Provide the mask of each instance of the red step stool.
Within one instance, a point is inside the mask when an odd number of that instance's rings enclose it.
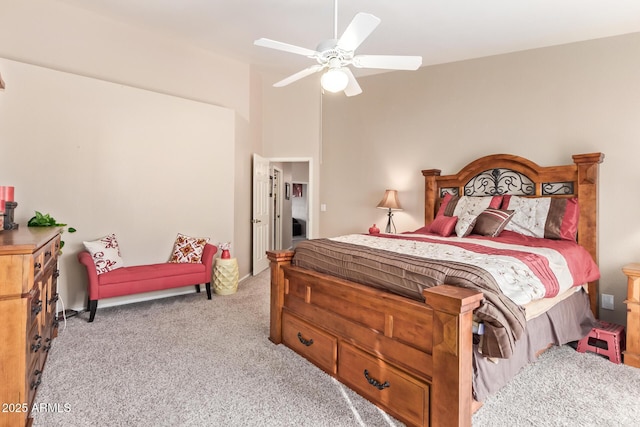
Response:
[[[624,326],[603,321],[598,320],[596,325],[587,336],[580,340],[577,347],[577,351],[581,353],[588,351],[605,356],[612,362],[617,364],[621,364],[621,353],[625,348],[625,333]]]

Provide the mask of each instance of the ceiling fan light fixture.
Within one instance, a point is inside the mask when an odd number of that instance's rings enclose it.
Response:
[[[328,91],[334,93],[342,91],[347,87],[349,80],[348,75],[340,68],[333,68],[328,70],[322,75],[321,80],[321,84],[323,89]]]
[[[315,50],[305,48],[265,38],[261,38],[254,41],[255,45],[301,55],[316,60],[318,64],[298,72],[274,84],[274,88],[285,86],[321,70],[328,69],[321,77],[321,87],[328,92],[338,92],[343,91],[348,97],[360,94],[362,90],[351,70],[350,65],[359,68],[368,68],[392,70],[416,70],[422,65],[422,58],[417,56],[385,55],[355,55],[356,50],[370,35],[376,27],[380,24],[381,20],[372,14],[360,12],[356,14],[339,39],[337,32],[338,20],[337,16],[338,0],[334,0],[334,27],[333,38],[322,41]]]

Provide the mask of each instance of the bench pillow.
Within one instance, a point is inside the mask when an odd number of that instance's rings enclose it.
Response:
[[[169,262],[174,263],[200,263],[205,245],[209,242],[209,238],[204,238],[192,237],[178,233],[177,237],[174,244],[172,254]]]
[[[95,265],[97,274],[99,275],[110,271],[125,266],[123,259],[122,259],[119,247],[115,234],[110,234],[100,239],[92,241],[83,241],[83,244],[86,250],[90,253]]]

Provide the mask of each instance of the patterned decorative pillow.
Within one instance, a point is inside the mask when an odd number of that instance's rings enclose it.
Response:
[[[499,209],[502,202],[503,196],[482,197],[468,196],[453,196],[447,192],[444,197],[438,211],[436,216],[459,216],[464,213],[468,212],[473,214],[478,215],[485,209],[490,208]]]
[[[201,262],[201,259],[205,245],[209,242],[209,238],[201,238],[191,237],[178,233],[169,262],[174,263],[197,263]]]
[[[470,212],[463,212],[458,218],[458,220],[455,226],[455,232],[458,237],[467,237],[473,230],[478,217],[478,215]]]
[[[448,237],[454,232],[458,217],[444,216],[437,216],[427,229],[431,233],[437,234],[444,237]]]
[[[489,208],[482,212],[477,218],[473,229],[471,233],[485,236],[496,237],[502,232],[513,216],[515,211],[511,210],[502,210]]]
[[[119,247],[115,234],[111,234],[94,241],[82,241],[85,248],[92,256],[96,269],[97,274],[99,275],[124,266],[125,265],[121,255]]]
[[[579,216],[578,200],[574,198],[556,198],[546,197],[530,198],[515,196],[505,196],[502,208],[516,211],[513,217],[504,229],[529,236],[552,239],[570,240],[575,241],[576,239]]]

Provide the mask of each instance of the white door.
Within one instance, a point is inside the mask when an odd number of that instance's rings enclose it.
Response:
[[[269,250],[270,235],[269,230],[269,202],[270,184],[269,169],[270,161],[254,153],[253,158],[253,190],[252,219],[253,253],[252,258],[253,270],[252,272],[254,276],[269,267],[269,262],[266,256],[266,251]]]

